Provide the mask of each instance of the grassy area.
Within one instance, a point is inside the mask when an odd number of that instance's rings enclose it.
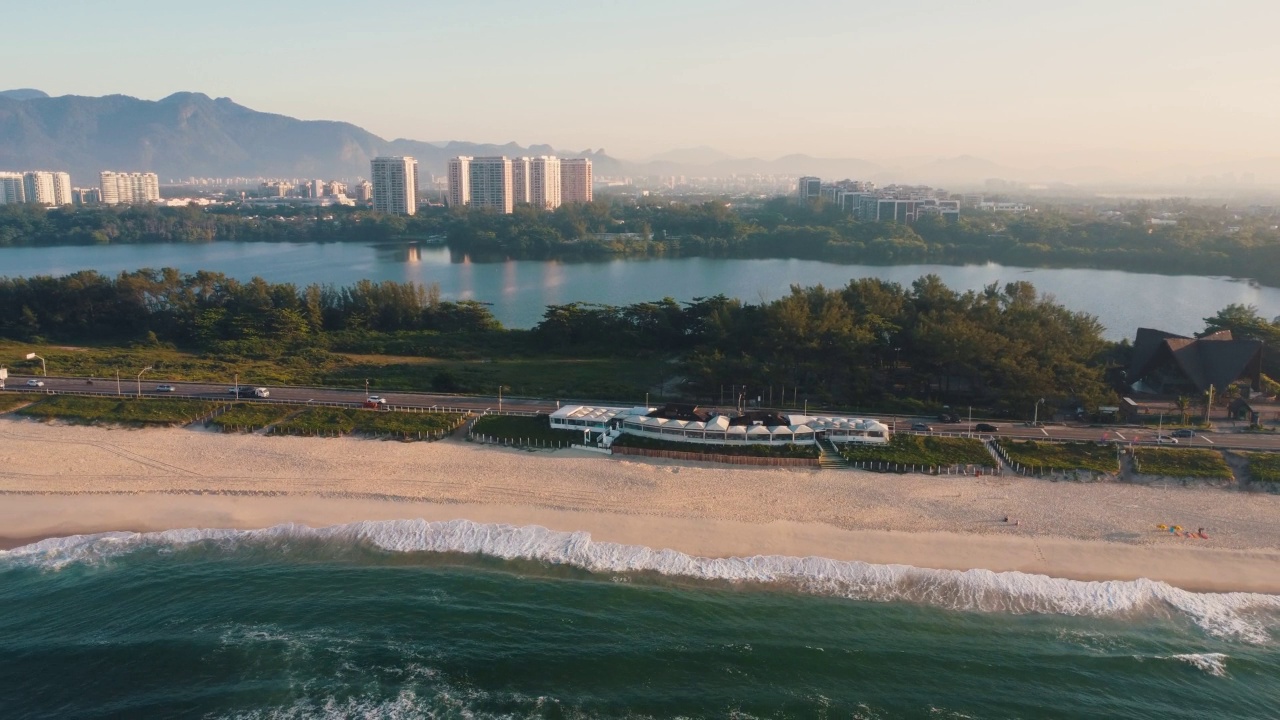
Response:
[[[384,412],[361,410],[351,410],[355,419],[355,432],[376,435],[390,433],[408,434],[449,432],[458,426],[462,419],[462,415],[445,413]]]
[[[1179,449],[1142,447],[1134,450],[1135,467],[1140,474],[1176,477],[1232,480],[1233,475],[1220,452],[1206,449]]]
[[[455,414],[390,412],[349,408],[311,407],[281,421],[275,427],[275,431],[288,434],[306,434],[327,435],[351,433],[373,435],[395,434],[405,436],[415,436],[419,433],[424,434],[446,432],[456,427],[461,420],[461,416]]]
[[[841,450],[844,457],[852,462],[885,462],[906,465],[938,466],[967,465],[992,466],[995,461],[987,451],[982,442],[976,439],[895,434],[886,445],[864,445],[849,443]]]
[[[819,451],[816,445],[798,445],[790,444],[778,446],[772,446],[760,444],[736,444],[714,445],[695,443],[669,441],[629,435],[623,435],[614,440],[614,445],[659,450],[664,450],[715,455],[792,458],[819,458]]]
[[[370,392],[384,392],[394,389],[493,395],[501,385],[510,395],[638,401],[673,372],[671,365],[654,359],[585,358],[556,356],[447,359],[424,356],[341,354],[314,348],[274,358],[258,358],[184,351],[162,346],[119,347],[32,345],[0,340],[0,357],[20,357],[32,351],[46,358],[50,374],[115,379],[118,370],[123,385],[131,386],[138,371],[147,366],[154,368],[143,378],[151,385],[167,381],[195,381],[231,384],[237,372],[242,385],[322,385],[363,388],[365,379],[370,379]],[[9,366],[14,373],[39,373],[39,361],[22,361]]]
[[[22,405],[38,401],[47,397],[47,395],[30,393],[12,393],[6,392],[0,394],[0,413],[7,412]]]
[[[494,359],[490,362],[423,358],[389,358],[381,356],[348,356],[351,365],[337,369],[331,373],[332,382],[349,385],[361,384],[365,377],[377,379],[372,389],[401,388],[494,395],[501,385],[509,395],[561,398],[589,398],[638,402],[672,370],[667,364],[653,359],[587,359],[558,357]]]
[[[300,410],[303,406],[278,404],[256,403],[237,403],[232,408],[212,419],[209,423],[225,431],[250,431],[257,430],[277,422],[294,412]]]
[[[517,441],[522,440],[545,442],[581,443],[583,439],[583,432],[564,430],[554,430],[550,427],[548,418],[543,417],[498,415],[488,415],[478,419],[471,432],[501,439]]]
[[[1280,453],[1255,453],[1246,453],[1249,473],[1252,480],[1280,485]]]
[[[1033,469],[1038,468],[1065,470],[1085,470],[1104,473],[1115,473],[1119,471],[1119,464],[1115,447],[1111,445],[1102,445],[1088,442],[1054,443],[1031,441],[1001,441],[1000,445],[1010,460]]]
[[[178,399],[147,399],[56,395],[18,411],[21,415],[43,419],[54,419],[87,424],[116,424],[142,426],[166,426],[186,424],[216,409],[220,403],[206,401]]]

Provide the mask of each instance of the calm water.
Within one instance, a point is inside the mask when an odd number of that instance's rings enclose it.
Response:
[[[580,534],[452,522],[390,521],[314,531],[292,526],[252,532],[206,531],[56,540],[0,554],[0,714],[7,718],[695,718],[1267,718],[1280,706],[1280,597],[1188,594],[1157,583],[1078,583],[1010,573],[908,571],[895,567],[768,558],[717,562],[632,547],[596,545]]]
[[[783,296],[791,284],[842,286],[852,278],[879,277],[906,284],[925,274],[936,273],[952,288],[976,290],[987,284],[1027,280],[1069,307],[1098,315],[1113,340],[1132,336],[1136,327],[1145,325],[1185,334],[1203,329],[1201,319],[1232,303],[1255,304],[1267,318],[1280,315],[1280,289],[1253,286],[1238,280],[1189,276],[1167,276],[1084,269],[1027,269],[990,264],[975,266],[917,265],[883,266],[846,265],[802,260],[683,258],[570,263],[551,261],[466,262],[441,247],[377,246],[354,244],[215,243],[200,245],[134,245],[39,248],[0,248],[0,276],[58,275],[90,268],[108,274],[145,267],[175,267],[188,272],[211,269],[245,280],[257,275],[274,282],[349,284],[361,279],[438,283],[447,299],[470,299],[492,303],[495,315],[508,327],[531,327],[539,321],[546,305],[580,301],[620,305],[670,296],[683,301],[722,293],[751,302]]]

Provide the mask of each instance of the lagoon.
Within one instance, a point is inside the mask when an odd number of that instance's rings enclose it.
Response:
[[[174,267],[184,272],[217,271],[245,281],[257,275],[271,282],[346,285],[361,280],[438,283],[444,299],[475,300],[491,304],[495,316],[507,327],[528,328],[539,322],[547,305],[578,301],[618,305],[671,297],[681,301],[722,294],[751,302],[778,299],[794,284],[838,287],[855,278],[877,277],[907,285],[924,274],[937,274],[948,286],[960,290],[979,289],[988,284],[1027,280],[1069,308],[1098,315],[1110,340],[1131,337],[1138,326],[1154,327],[1186,335],[1203,329],[1203,320],[1232,302],[1257,306],[1265,318],[1280,316],[1280,289],[1260,286],[1248,280],[1217,277],[1174,276],[1091,269],[1020,268],[991,263],[965,266],[922,264],[885,266],[844,264],[807,260],[688,257],[611,259],[595,261],[528,260],[477,262],[441,246],[408,244],[219,242],[206,244],[168,244],[0,248],[0,276],[62,275],[90,268],[111,275],[128,269]]]

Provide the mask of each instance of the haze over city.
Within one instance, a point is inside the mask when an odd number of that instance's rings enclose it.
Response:
[[[612,157],[641,161],[681,148],[701,148],[674,158],[775,157],[793,153],[861,158],[892,166],[969,155],[1012,167],[1098,168],[1097,173],[1215,166],[1248,173],[1249,162],[1270,156],[1269,142],[1280,112],[1274,68],[1280,65],[1280,46],[1269,36],[1280,15],[1275,3],[1241,0],[1218,3],[1212,13],[1193,2],[1085,2],[1058,6],[1005,2],[961,4],[920,0],[889,5],[876,3],[650,2],[640,14],[633,5],[574,2],[545,5],[486,0],[462,4],[384,3],[369,7],[326,1],[280,4],[267,15],[258,4],[233,0],[213,9],[130,0],[66,11],[32,3],[7,10],[10,27],[50,28],[59,38],[58,52],[47,52],[48,32],[18,33],[9,39],[11,54],[44,59],[0,75],[0,87],[34,87],[54,95],[129,95],[154,100],[184,89],[228,97],[251,108],[306,118],[350,121],[386,138],[551,144],[558,148],[605,148]],[[143,72],[87,72],[105,59]]]

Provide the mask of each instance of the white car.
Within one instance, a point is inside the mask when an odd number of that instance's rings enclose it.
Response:
[[[1177,439],[1167,435],[1160,435],[1154,440],[1158,444],[1179,444]]]
[[[30,379],[26,381],[26,385],[30,387],[44,387],[45,384],[44,381],[36,379]]]
[[[155,392],[164,393],[169,393],[176,392],[175,386],[166,384],[161,384],[163,385],[159,385],[155,388]]]
[[[388,401],[384,397],[374,395],[368,397],[366,402],[378,404],[382,405],[386,405]]]

